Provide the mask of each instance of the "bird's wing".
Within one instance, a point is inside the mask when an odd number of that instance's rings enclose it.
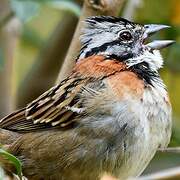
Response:
[[[81,112],[82,109],[81,104],[81,99],[77,97],[89,80],[88,78],[71,77],[66,79],[59,84],[47,91],[38,98],[24,108],[17,111],[7,116],[0,121],[0,128],[16,131],[30,131],[39,129],[43,129],[55,127],[66,127],[73,123],[74,116]]]
[[[109,77],[117,72],[120,72],[126,68],[124,64],[118,61],[110,59],[109,60],[103,56],[91,56],[77,63],[71,75],[66,79],[59,84],[47,91],[34,101],[28,105],[24,108],[11,114],[0,120],[0,128],[16,131],[31,131],[39,129],[45,129],[55,127],[69,127],[72,125],[78,114],[83,114],[82,110],[87,108],[81,106],[87,106],[82,101],[85,99],[92,99],[98,96],[93,96],[104,88],[101,83],[103,78]],[[86,98],[82,98],[84,94],[88,94]],[[93,87],[88,87],[90,83]],[[92,106],[96,106],[94,103]],[[100,83],[101,84],[95,84]]]

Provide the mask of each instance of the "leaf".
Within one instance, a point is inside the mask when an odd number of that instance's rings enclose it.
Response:
[[[17,174],[19,176],[20,180],[22,180],[22,164],[21,163],[16,157],[2,149],[0,149],[0,155],[4,156],[4,157],[10,161],[16,168]]]
[[[10,4],[13,11],[16,15],[21,21],[25,22],[29,20],[33,17],[36,16],[39,11],[40,7],[40,4],[34,1],[26,0],[27,1],[14,0],[10,0]]]
[[[80,6],[75,3],[71,1],[59,0],[60,1],[56,0],[52,0],[54,1],[47,1],[47,4],[53,7],[54,8],[56,8],[62,10],[68,10],[75,14],[78,18],[79,17],[81,13],[81,9]]]
[[[60,9],[63,10],[68,10],[72,12],[77,16],[80,16],[81,10],[80,6],[75,3],[71,0],[10,0],[11,7],[13,11],[19,19],[25,22],[29,20],[36,15],[39,11],[40,7],[42,4],[46,4],[54,8]]]

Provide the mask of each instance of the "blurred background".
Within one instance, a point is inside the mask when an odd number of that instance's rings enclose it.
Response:
[[[83,1],[79,0],[8,0],[0,0],[0,118],[17,108],[22,107],[45,91],[55,83],[62,64],[68,49],[80,15],[81,13]],[[162,31],[153,36],[152,39],[173,39],[177,43],[161,52],[165,60],[164,67],[161,71],[161,75],[168,89],[173,108],[173,134],[170,146],[180,146],[180,0],[126,0],[123,4],[121,11],[118,15],[133,21],[146,24],[150,23],[167,24],[173,28]],[[171,167],[180,166],[180,155],[171,153],[158,153],[155,157],[144,173],[148,173],[157,171]]]

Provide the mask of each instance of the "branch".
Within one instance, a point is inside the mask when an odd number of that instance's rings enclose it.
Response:
[[[165,170],[159,172],[153,173],[149,175],[142,176],[138,178],[132,179],[130,180],[166,180],[164,179],[168,180],[172,179],[170,180],[180,179],[180,166],[178,167],[177,167]]]
[[[180,147],[167,147],[169,148],[164,148],[160,149],[162,148],[158,149],[159,152],[168,153],[180,153]]]
[[[17,42],[19,38],[20,28],[21,30],[21,25],[18,19],[14,17],[8,18],[10,17],[9,15],[11,11],[7,0],[1,0],[0,11],[1,22],[3,22],[6,24],[1,24],[0,35],[0,48],[3,58],[3,66],[1,70],[0,68],[0,117],[1,117],[12,111],[14,104],[14,100],[12,92],[12,71],[14,55],[16,47]]]
[[[10,11],[9,14],[8,14],[4,17],[1,19],[0,24],[0,29],[3,28],[4,24],[5,26],[7,22],[8,23],[14,16],[14,12]]]
[[[73,39],[70,46],[66,57],[59,74],[57,81],[58,82],[62,80],[67,76],[74,66],[76,57],[80,49],[81,44],[80,43],[79,39],[84,23],[83,25],[83,20],[88,17],[90,16],[97,15],[108,15],[117,16],[122,6],[125,1],[123,0],[85,0],[82,11],[82,14],[79,20],[78,25],[75,32]]]
[[[44,48],[40,51],[39,56],[35,62],[35,63],[31,68],[31,69],[27,74],[24,80],[20,85],[17,92],[17,103],[16,103],[18,107],[22,107],[23,106],[38,96],[53,85],[65,56],[73,35],[78,19],[73,13],[69,12],[65,12],[65,14],[59,22],[57,26],[47,42]]]

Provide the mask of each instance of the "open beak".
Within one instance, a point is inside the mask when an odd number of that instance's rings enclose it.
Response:
[[[144,41],[146,39],[157,32],[161,31],[159,30],[170,28],[170,26],[157,24],[151,24],[143,26],[145,27],[145,32],[143,37]],[[170,40],[157,40],[153,41],[145,45],[147,47],[151,48],[153,50],[157,49],[158,50],[166,47],[171,45],[176,41]]]

